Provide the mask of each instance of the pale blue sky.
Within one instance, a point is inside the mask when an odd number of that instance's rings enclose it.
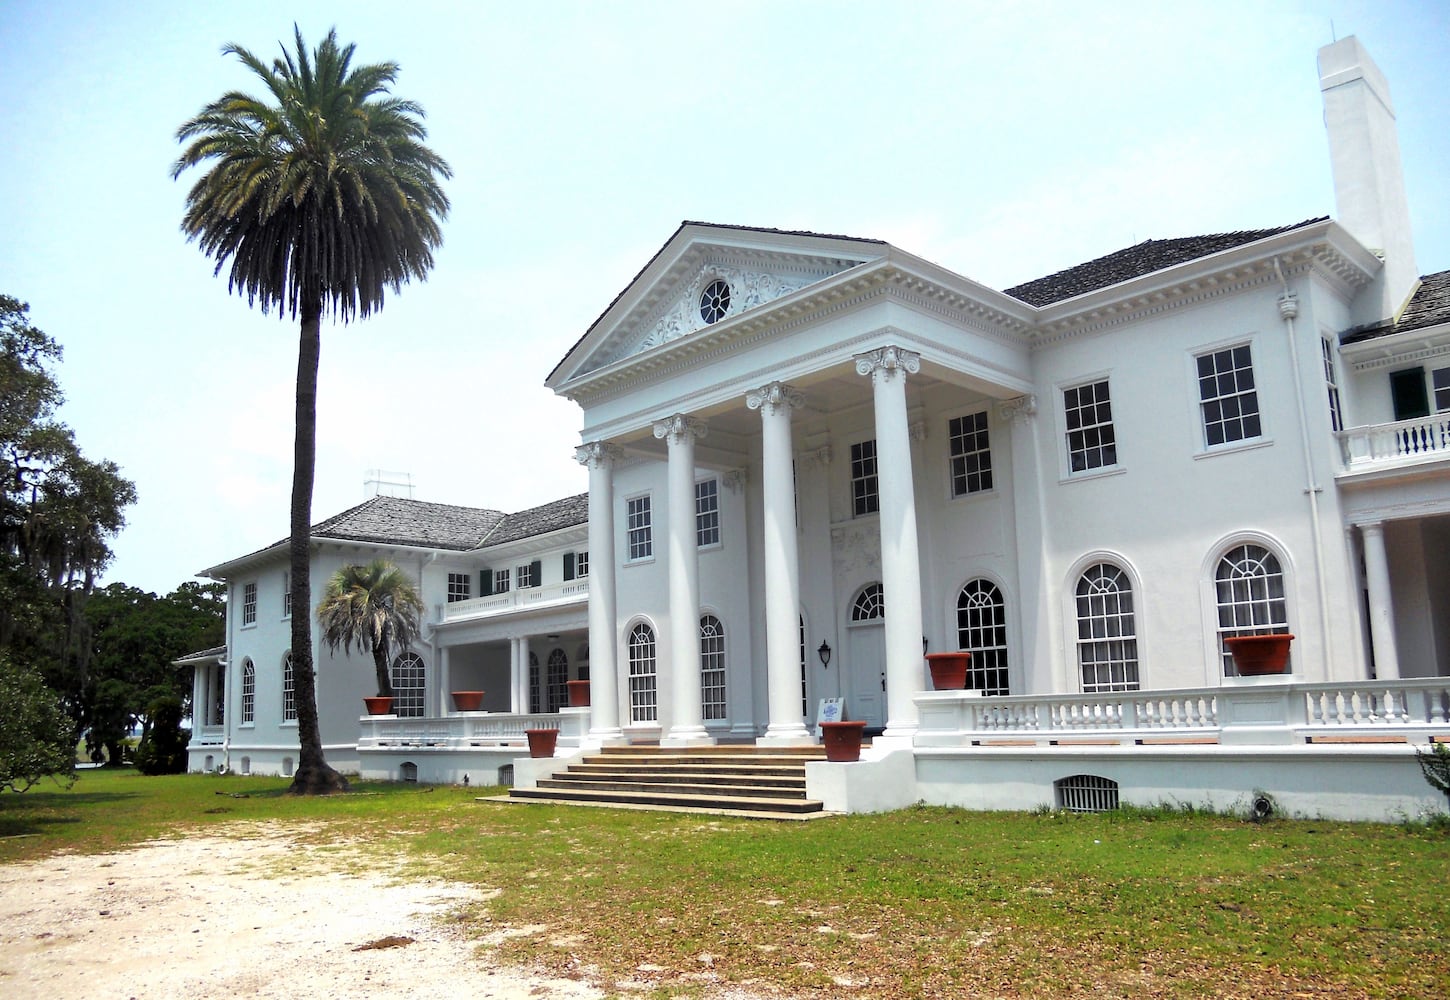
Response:
[[[978,3],[785,2],[690,5],[675,3],[200,3],[7,0],[0,4],[0,290],[30,302],[32,320],[64,345],[65,418],[89,455],[117,460],[141,494],[107,577],[164,593],[203,568],[286,535],[296,327],[248,308],[177,230],[188,180],[170,181],[177,126],[227,88],[257,89],[220,46],[235,41],[270,59],[296,19],[311,43],[334,25],[363,61],[399,61],[397,93],[425,105],[433,147],[453,164],[452,211],[433,278],[394,297],[376,319],[324,331],[315,520],[362,502],[367,468],[411,471],[419,499],[517,510],[584,490],[587,478],[573,459],[580,415],[541,386],[555,363],[684,218],[880,238],[997,288],[1030,279],[1146,239],[1281,225],[1334,211],[1314,55],[1337,34],[1357,34],[1391,81],[1421,272],[1450,269],[1450,3],[1436,2]]]

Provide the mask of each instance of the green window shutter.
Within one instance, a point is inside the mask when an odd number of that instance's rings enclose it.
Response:
[[[490,596],[493,592],[493,574],[490,568],[485,568],[480,571],[480,586],[479,590],[480,596]]]
[[[574,552],[564,553],[563,562],[563,580],[568,581],[575,579],[575,556]]]
[[[534,560],[530,566],[530,573],[533,588],[542,586],[542,565],[541,560]]]

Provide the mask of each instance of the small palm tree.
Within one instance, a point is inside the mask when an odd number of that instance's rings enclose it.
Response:
[[[316,613],[324,642],[334,654],[340,645],[348,653],[353,645],[373,655],[379,697],[394,696],[389,667],[391,649],[406,650],[419,633],[419,620],[424,610],[423,603],[410,579],[395,564],[379,559],[365,566],[350,565],[340,568],[329,580]]]
[[[424,145],[423,109],[390,94],[399,67],[391,62],[352,66],[354,46],[340,46],[333,31],[310,53],[298,28],[295,49],[269,64],[238,45],[225,46],[266,86],[266,99],[233,90],[209,104],[176,132],[185,149],[171,171],[174,179],[193,166],[207,167],[187,195],[182,230],[216,261],[217,274],[230,263],[228,289],[300,323],[289,549],[293,599],[302,609],[311,607],[309,551],[321,318],[325,311],[345,322],[382,308],[385,290],[427,275],[449,206],[440,181],[452,175],[446,162]],[[346,781],[324,760],[313,685],[311,618],[304,613],[292,617],[291,649],[296,680],[299,760],[291,790],[307,794],[346,789]]]

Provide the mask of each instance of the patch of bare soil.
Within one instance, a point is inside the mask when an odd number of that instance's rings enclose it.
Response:
[[[486,952],[467,939],[449,914],[485,898],[479,889],[408,873],[406,878],[349,871],[349,856],[315,850],[304,855],[280,828],[260,828],[236,838],[210,836],[154,842],[127,852],[92,856],[69,855],[0,867],[0,993],[13,1000],[65,997],[147,998],[182,995],[197,1000],[243,997],[283,1000],[336,1000],[377,997],[436,1000],[439,996],[504,1000],[544,997],[596,1000],[600,991],[576,981],[542,978],[490,965]]]

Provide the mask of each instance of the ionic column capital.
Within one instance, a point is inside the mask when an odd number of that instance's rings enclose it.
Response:
[[[575,453],[576,460],[582,465],[592,468],[603,468],[612,465],[622,457],[623,453],[621,449],[614,445],[602,441],[587,443],[577,447]]]
[[[703,439],[709,431],[705,422],[682,413],[678,413],[653,423],[653,434],[656,439],[667,439],[670,444],[680,443],[687,437],[691,440]]]
[[[888,380],[898,375],[915,374],[920,371],[921,354],[894,346],[889,346],[854,356],[857,374],[865,376],[870,375],[874,381]]]
[[[799,408],[804,405],[804,395],[799,391],[781,382],[777,381],[747,393],[746,398],[747,407],[752,410],[761,409],[771,414],[779,413],[783,408]]]
[[[1025,394],[1012,399],[1003,401],[998,404],[999,412],[1004,419],[1014,423],[1026,423],[1037,414],[1037,397],[1033,394]]]

